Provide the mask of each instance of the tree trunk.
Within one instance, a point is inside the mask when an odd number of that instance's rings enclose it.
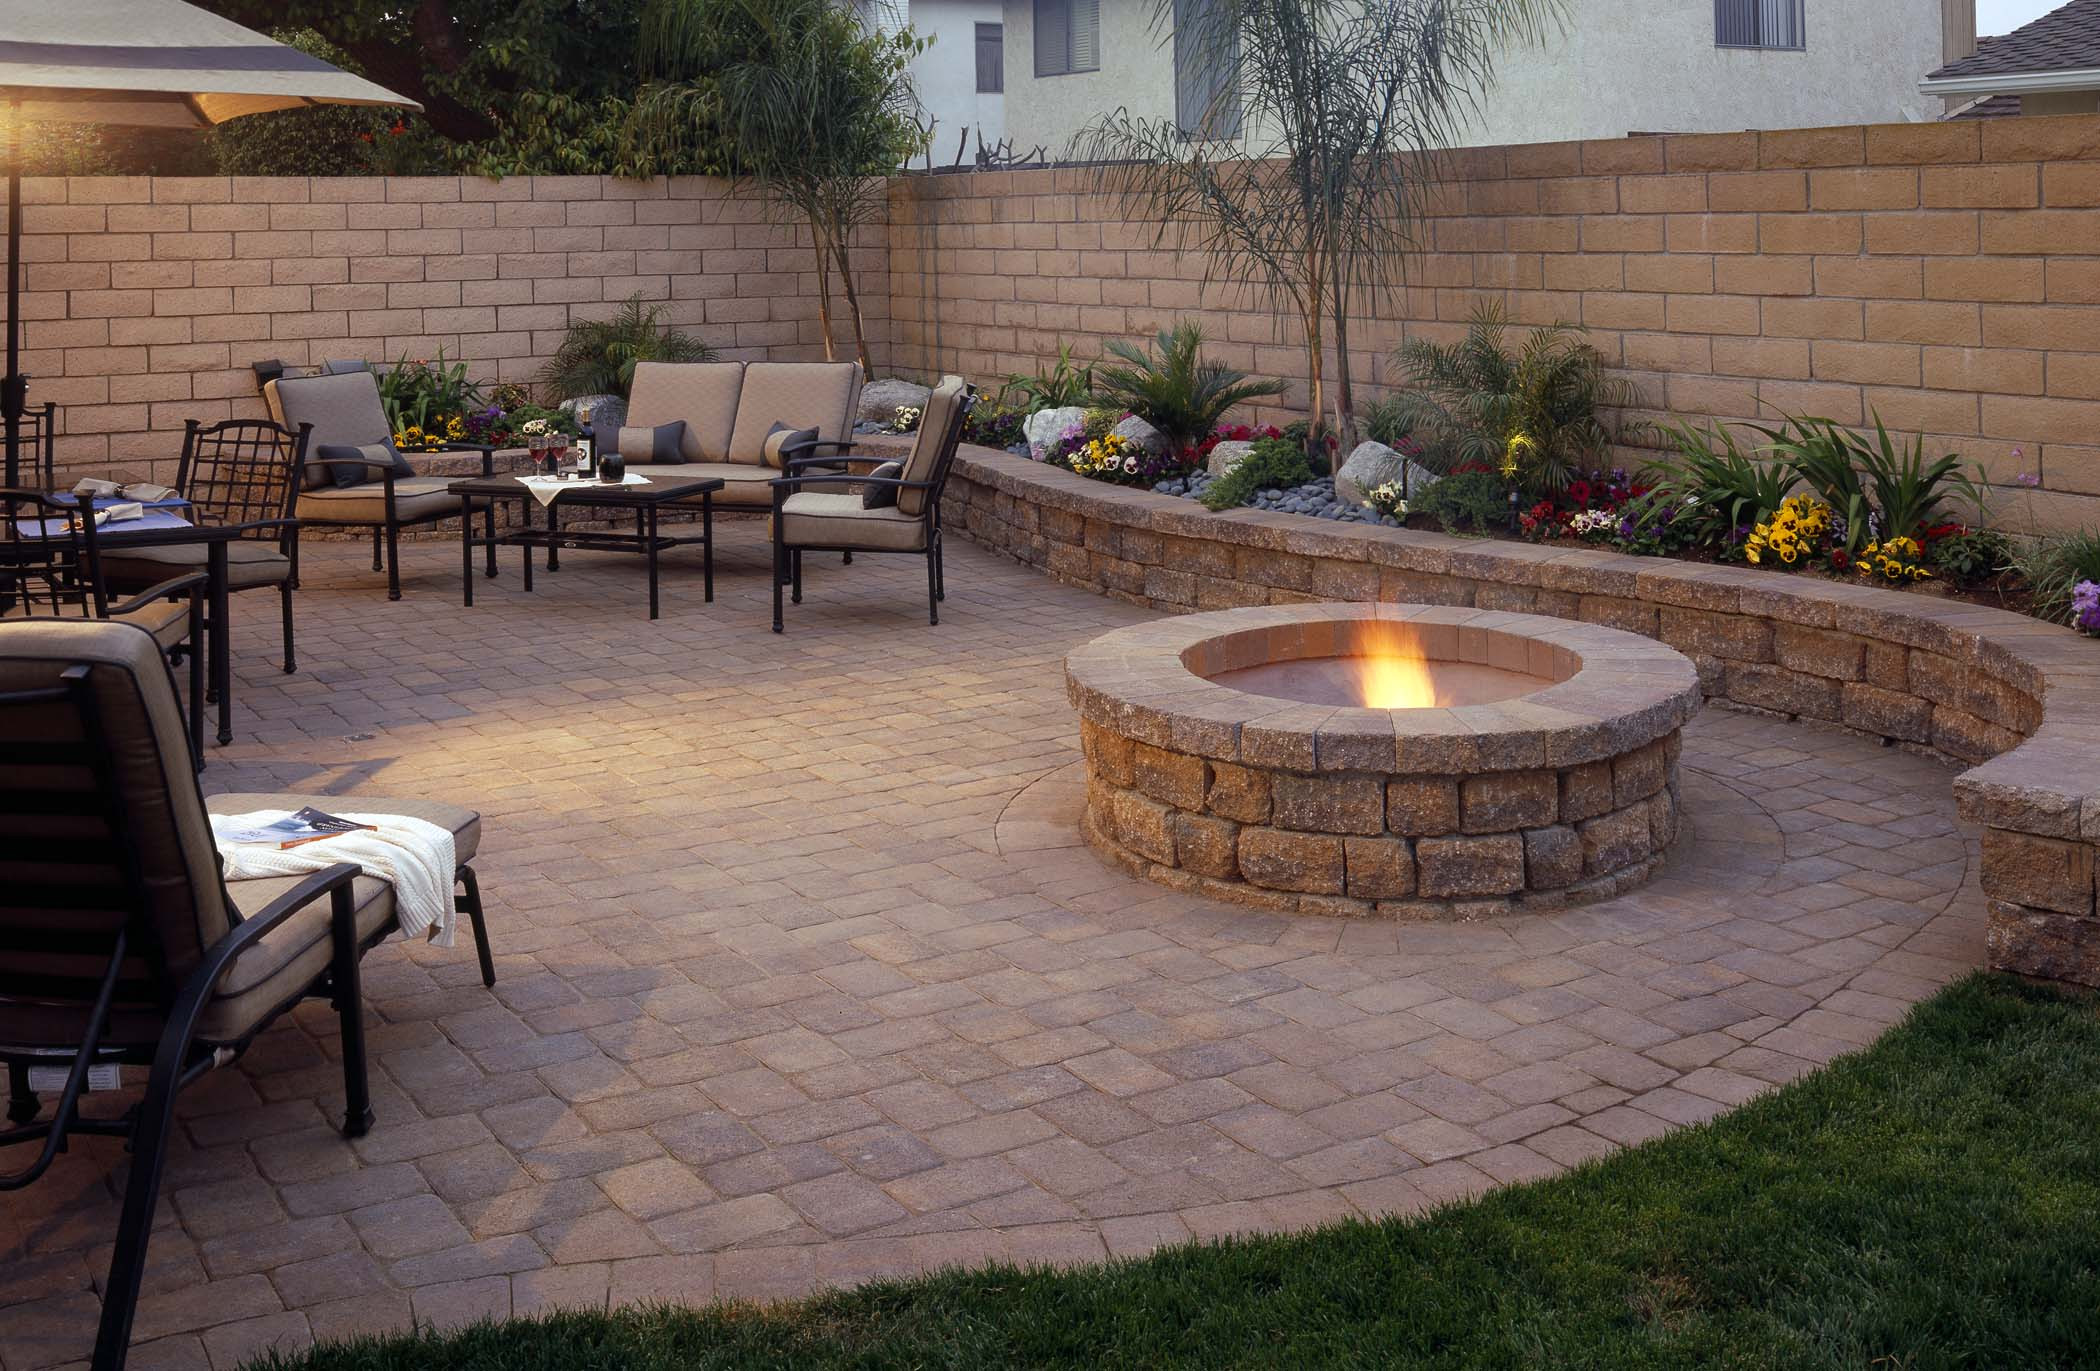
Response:
[[[853,332],[856,354],[864,378],[872,377],[872,369],[861,308],[859,303],[846,238],[843,233],[833,238],[833,250],[837,263],[843,291]]]
[[[831,317],[829,288],[830,261],[826,234],[821,216],[813,212],[809,216],[812,244],[817,266],[817,298],[825,361],[836,361]]]

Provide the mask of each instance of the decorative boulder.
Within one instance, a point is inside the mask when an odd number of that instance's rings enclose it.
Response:
[[[596,394],[563,400],[558,407],[561,411],[573,414],[582,409],[590,409],[593,432],[611,434],[624,424],[627,408],[627,399],[611,394]]]
[[[1232,440],[1218,443],[1212,448],[1207,461],[1207,471],[1213,477],[1221,477],[1229,472],[1252,452],[1253,445],[1252,441]]]
[[[884,378],[867,383],[861,391],[858,406],[859,420],[887,424],[892,421],[898,408],[908,406],[923,409],[931,394],[930,387],[898,378]]]
[[[1028,442],[1031,458],[1042,461],[1067,432],[1084,425],[1086,410],[1078,405],[1040,410],[1026,417],[1023,422],[1023,432]]]
[[[1335,473],[1336,497],[1346,505],[1357,506],[1364,504],[1370,491],[1386,484],[1404,481],[1410,498],[1414,498],[1436,480],[1436,475],[1421,465],[1411,462],[1389,446],[1373,441],[1366,441],[1356,446]]]
[[[1135,415],[1129,415],[1122,420],[1112,429],[1113,434],[1133,442],[1147,451],[1156,454],[1164,454],[1167,446],[1164,436],[1147,421]]]

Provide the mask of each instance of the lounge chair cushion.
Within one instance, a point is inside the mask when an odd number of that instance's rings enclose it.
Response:
[[[231,1042],[243,1037],[281,1005],[303,994],[328,968],[332,956],[329,901],[323,897],[293,915],[234,963],[203,1019],[199,1035],[207,1042]],[[308,805],[336,811],[395,813],[422,818],[453,831],[458,861],[468,863],[477,852],[481,818],[474,811],[433,801],[359,797],[253,793],[230,793],[207,798],[206,811],[215,814],[238,814],[267,809],[296,809]],[[353,884],[359,941],[369,943],[392,928],[396,909],[390,884],[362,875]],[[226,890],[243,916],[255,914],[297,883],[298,878],[285,877],[228,882]]]
[[[768,363],[746,365],[726,457],[732,463],[763,464],[766,441],[777,424],[786,423],[815,428],[827,440],[843,440],[848,434],[861,383],[858,363]]]
[[[397,478],[415,476],[415,471],[390,440],[354,445],[330,443],[316,446],[315,455],[329,464],[333,486],[345,489],[382,480],[384,470],[391,469]]]
[[[359,525],[377,525],[385,523],[386,513],[383,482],[342,489],[332,487],[310,488],[299,493],[295,508],[296,518],[319,523]],[[395,480],[396,516],[400,522],[413,522],[459,512],[462,499],[447,488],[457,477],[419,476]]]
[[[333,485],[332,467],[318,457],[322,445],[360,446],[391,441],[391,431],[374,376],[368,371],[333,375],[277,378],[266,385],[263,392],[272,419],[295,430],[301,422],[314,425],[301,475],[302,488],[309,490]]]
[[[792,493],[783,504],[781,538],[784,545],[895,551],[920,551],[925,548],[926,524],[921,518],[905,514],[895,507],[868,508],[859,492],[809,491]]]
[[[683,420],[674,420],[651,427],[624,426],[615,431],[612,449],[631,465],[637,463],[664,465],[682,464],[686,461],[683,448],[686,425]]]
[[[932,479],[944,446],[947,431],[954,422],[956,409],[961,405],[967,385],[959,376],[945,376],[931,393],[923,410],[912,448],[904,463],[903,480],[922,483]],[[915,517],[925,512],[928,495],[926,490],[905,489],[898,492],[898,509]]]
[[[105,580],[113,590],[136,592],[177,576],[207,570],[209,549],[202,542],[156,546],[145,546],[104,552],[100,559]],[[291,563],[274,542],[242,537],[225,543],[229,590],[240,590],[282,583],[289,578]]]
[[[161,650],[166,651],[183,643],[188,635],[188,600],[154,600],[126,614],[110,616],[113,621],[135,625],[147,631]],[[25,612],[18,602],[0,608],[0,622],[12,622],[25,619],[94,621],[76,611],[54,615],[46,609],[42,612]]]
[[[652,427],[680,419],[686,425],[680,449],[686,462],[716,463],[726,461],[745,368],[741,362],[690,363],[642,362],[637,365],[631,387],[626,419],[629,426]]]
[[[718,479],[725,481],[724,488],[713,493],[712,500],[716,507],[770,508],[772,503],[771,480],[777,475],[769,467],[715,462],[689,462],[666,466],[627,466],[627,473],[646,476],[653,481],[671,482]]]

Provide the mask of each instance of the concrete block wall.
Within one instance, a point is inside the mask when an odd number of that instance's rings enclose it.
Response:
[[[1627,139],[1473,149],[1452,156],[1420,225],[1409,287],[1368,301],[1352,359],[1359,386],[1392,380],[1391,350],[1405,337],[1455,338],[1477,305],[1497,301],[1520,323],[1578,322],[1656,410],[1691,419],[1775,420],[1781,410],[1861,424],[1877,413],[1894,429],[1980,461],[1995,487],[1996,521],[2013,529],[2100,523],[2100,117],[2070,116]],[[891,184],[892,365],[921,374],[961,368],[982,379],[1048,365],[1062,341],[1090,359],[1112,338],[1142,338],[1186,315],[1202,321],[1221,356],[1247,369],[1302,384],[1305,360],[1290,322],[1208,274],[1212,265],[1151,224],[1125,220],[1088,170],[1067,169],[900,179]]]
[[[24,357],[32,405],[55,400],[62,408],[57,456],[62,471],[173,479],[183,421],[261,415],[251,362],[448,357],[467,361],[477,379],[529,381],[573,319],[607,314],[632,293],[667,306],[667,319],[736,358],[793,360],[821,356],[813,263],[804,234],[767,221],[763,205],[711,179],[677,178],[635,182],[587,176],[512,178],[50,178],[24,182]],[[885,250],[877,240],[861,264],[872,338],[886,337]],[[836,337],[850,357],[850,333],[840,319]]]

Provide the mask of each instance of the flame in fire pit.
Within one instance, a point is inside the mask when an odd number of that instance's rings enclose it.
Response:
[[[1436,686],[1426,662],[1415,645],[1395,633],[1385,633],[1365,645],[1363,653],[1356,657],[1358,690],[1364,707],[1387,709],[1430,708],[1438,705]]]

